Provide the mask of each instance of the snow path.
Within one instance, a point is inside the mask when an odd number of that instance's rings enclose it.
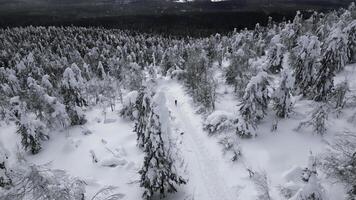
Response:
[[[202,126],[202,121],[199,115],[194,114],[195,110],[192,106],[191,100],[185,92],[183,87],[175,81],[163,81],[165,82],[159,85],[162,85],[161,91],[165,92],[168,102],[168,106],[175,121],[180,129],[184,134],[182,140],[182,145],[185,146],[181,149],[182,155],[187,165],[187,169],[189,174],[188,179],[188,188],[191,188],[195,200],[229,200],[236,199],[230,194],[230,190],[224,179],[224,174],[219,169],[219,164],[223,164],[225,161],[221,153],[221,149],[215,141],[208,137],[208,134],[203,131]],[[178,101],[178,106],[173,105],[176,98]]]

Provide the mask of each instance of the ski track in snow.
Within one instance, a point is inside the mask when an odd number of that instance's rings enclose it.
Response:
[[[221,158],[214,158],[214,153],[209,146],[209,149],[205,142],[208,138],[208,134],[203,131],[200,117],[194,114],[194,110],[190,102],[190,98],[186,95],[184,90],[181,85],[173,81],[168,82],[160,89],[165,92],[168,100],[168,106],[171,111],[173,116],[181,126],[179,127],[184,133],[182,142],[185,148],[182,151],[183,156],[187,164],[187,168],[189,172],[189,178],[188,185],[193,184],[194,192],[193,190],[194,199],[201,200],[233,200],[232,196],[228,187],[223,178],[223,175],[218,172],[218,163],[224,162],[221,153]],[[178,106],[176,107],[173,103],[176,97],[178,101]]]

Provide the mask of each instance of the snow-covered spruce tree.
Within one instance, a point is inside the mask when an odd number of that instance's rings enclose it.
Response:
[[[270,98],[268,91],[269,82],[269,78],[267,72],[261,71],[255,76],[251,79],[246,88],[245,93],[242,100],[240,108],[240,113],[243,119],[239,119],[237,122],[238,125],[237,132],[241,137],[251,137],[251,132],[246,130],[251,130],[251,127],[256,128],[259,121],[265,117],[267,109]]]
[[[309,162],[308,167],[303,170],[303,176],[301,177],[305,184],[290,200],[323,200],[327,199],[325,195],[325,191],[317,177],[317,162],[315,157],[311,155],[309,158]]]
[[[2,120],[6,120],[6,121],[10,119],[9,113],[11,113],[10,108],[10,99],[15,96],[17,96],[18,92],[20,91],[20,87],[18,77],[17,79],[15,70],[2,67],[0,67],[0,93],[3,95],[0,95],[0,119]]]
[[[317,75],[317,71],[321,68],[321,46],[320,42],[316,36],[308,34],[309,35],[304,35],[298,38],[297,42],[297,46],[293,49],[293,53],[291,54],[291,58],[292,62],[291,63],[294,70],[295,84],[296,90],[298,94],[303,94],[303,96],[313,98],[314,94],[312,91],[315,86],[315,80]]]
[[[284,45],[281,42],[281,38],[279,34],[276,34],[271,40],[267,50],[268,67],[268,71],[274,74],[279,73],[282,69],[282,65],[283,57],[285,49]]]
[[[237,51],[232,53],[230,56],[230,64],[227,68],[225,74],[227,84],[233,85],[235,91],[239,96],[243,96],[244,90],[247,84],[250,77],[249,72],[249,55],[247,47],[247,45],[243,45],[242,47],[237,50]]]
[[[123,82],[125,87],[130,90],[139,90],[142,86],[142,84],[144,77],[142,73],[142,69],[137,63],[131,62],[133,63],[129,63],[123,70],[124,74],[123,75]]]
[[[191,92],[194,100],[202,105],[203,111],[209,111],[214,110],[215,106],[216,94],[216,86],[214,78],[213,78],[210,64],[211,64],[206,54],[207,53],[198,46],[194,46],[189,49],[188,57],[186,63],[185,84],[190,92]]]
[[[144,149],[145,154],[143,166],[139,172],[141,176],[140,182],[140,186],[144,188],[143,199],[152,199],[156,193],[159,193],[160,197],[165,197],[167,193],[172,193],[177,191],[176,187],[181,184],[185,184],[187,182],[179,175],[178,175],[175,167],[174,160],[171,154],[168,139],[170,133],[169,116],[169,112],[166,103],[165,97],[163,93],[159,93],[154,97],[154,101],[150,104],[151,108],[147,117],[147,125],[144,131],[146,141],[144,144]]]
[[[329,145],[328,151],[323,154],[321,159],[324,172],[331,178],[335,179],[339,181],[344,184],[348,192],[348,200],[354,200],[356,197],[356,150],[355,152],[356,146],[356,133],[352,132],[345,132],[335,136],[335,140]]]
[[[71,125],[81,125],[85,123],[86,121],[85,116],[81,108],[82,107],[86,106],[87,104],[85,100],[82,95],[82,93],[83,85],[84,81],[81,75],[81,71],[76,64],[72,64],[72,66],[65,69],[62,80],[61,89],[61,94],[63,97],[64,105],[66,106],[66,110],[69,116],[71,123]]]
[[[163,55],[160,65],[162,72],[163,75],[166,75],[168,71],[176,66],[174,57],[173,52],[170,48],[166,50]]]
[[[137,145],[141,148],[143,148],[146,143],[147,138],[145,136],[145,132],[147,125],[147,119],[151,111],[151,99],[153,94],[149,93],[146,88],[141,88],[138,93],[135,104],[135,108],[137,115],[136,115],[134,132],[136,132],[137,136]]]
[[[345,27],[344,32],[346,32],[348,36],[348,44],[349,56],[349,60],[352,62],[356,62],[356,20],[353,20],[352,22],[347,25],[347,27]]]
[[[273,104],[275,112],[276,110],[276,115],[281,118],[284,118],[289,116],[287,115],[291,112],[293,104],[291,100],[293,87],[294,85],[292,75],[290,71],[289,54],[285,54],[284,57],[283,64],[283,68],[282,75],[279,86],[278,87],[274,92],[272,96]]]
[[[281,43],[284,47],[287,52],[291,52],[292,50],[296,45],[297,39],[297,35],[294,29],[293,24],[289,23],[286,23],[284,27],[281,30],[280,35],[280,39]]]
[[[260,26],[260,25],[261,24],[257,23],[253,32],[253,41],[254,52],[255,52],[257,57],[263,56],[265,53],[266,44],[265,39],[265,28]]]
[[[321,63],[321,67],[317,68],[314,82],[313,93],[314,100],[319,101],[326,101],[329,95],[332,91],[335,73],[341,71],[344,67],[348,61],[347,37],[340,27],[342,25],[335,25],[327,37],[323,45],[323,58]]]
[[[343,27],[342,22],[338,22],[333,26],[328,35],[323,45],[323,56],[327,65],[330,69],[332,68],[337,72],[341,71],[348,62],[349,55],[348,44],[348,36],[344,31],[342,27]]]
[[[30,77],[27,78],[27,83],[28,87],[25,92],[26,96],[26,100],[25,100],[28,104],[29,109],[34,111],[36,113],[36,117],[45,123],[46,127],[51,128],[59,128],[68,127],[70,124],[70,120],[64,105],[55,97],[49,95],[48,93],[53,93],[53,87],[51,83],[48,79],[48,75],[42,76],[41,84],[38,84],[37,81]]]
[[[305,121],[301,122],[297,128],[298,131],[304,127],[312,127],[314,133],[321,135],[324,135],[327,131],[327,123],[329,110],[329,106],[326,104],[322,104],[320,105],[312,111],[311,115]]]
[[[25,150],[29,150],[32,154],[38,153],[41,149],[41,141],[49,139],[48,132],[46,125],[38,119],[37,119],[35,114],[28,110],[27,104],[19,99],[19,97],[13,97],[10,102],[12,107],[12,114],[14,117],[17,128],[17,132],[21,137],[21,143],[25,149]]]

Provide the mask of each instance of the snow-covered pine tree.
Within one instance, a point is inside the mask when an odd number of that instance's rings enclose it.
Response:
[[[296,36],[297,37],[301,35],[302,35],[303,31],[303,16],[301,12],[299,11],[297,11],[296,15],[293,20],[292,25],[294,31]]]
[[[97,75],[99,78],[100,79],[105,79],[106,75],[106,73],[103,65],[101,61],[99,61],[98,66],[96,72],[97,70]]]
[[[48,93],[54,93],[52,84],[50,82],[47,75],[42,77],[41,84],[38,84],[37,81],[30,77],[27,78],[27,83],[28,87],[25,92],[26,96],[24,101],[28,102],[29,110],[32,110],[36,115],[36,117],[45,123],[46,127],[51,128],[62,128],[70,126],[70,120],[64,105],[55,97],[49,95]]]
[[[330,144],[327,152],[322,155],[322,163],[323,169],[327,176],[335,179],[339,181],[344,184],[348,192],[348,200],[354,200],[356,197],[356,151],[355,153],[356,145],[356,132],[344,132],[344,133],[336,135],[334,141]]]
[[[348,41],[347,39],[348,45],[349,55],[349,59],[351,62],[355,62],[356,60],[356,19],[355,19],[349,23],[344,29],[344,31],[348,37]]]
[[[189,90],[192,94],[194,101],[201,103],[204,110],[202,111],[209,111],[214,110],[216,97],[215,91],[216,89],[215,81],[212,75],[211,67],[210,62],[207,56],[205,51],[203,50],[197,45],[190,48],[186,64],[185,84]]]
[[[20,90],[19,80],[16,76],[16,74],[15,70],[7,68],[1,67],[0,68],[0,93],[3,95],[0,95],[0,119],[8,121],[11,115],[10,102],[11,98],[16,96]]]
[[[293,28],[293,24],[289,23],[286,23],[284,27],[281,30],[280,35],[280,39],[281,43],[284,47],[287,52],[291,52],[292,50],[296,45],[297,39],[297,35],[294,29]]]
[[[71,123],[71,125],[81,125],[85,123],[86,121],[85,116],[82,111],[81,107],[83,107],[87,105],[87,104],[82,94],[83,86],[84,81],[81,75],[81,71],[76,64],[72,64],[72,66],[65,69],[62,80],[61,89],[61,95],[63,96],[64,104],[66,107],[67,115],[68,113]]]
[[[153,94],[149,93],[144,87],[140,89],[136,98],[135,107],[136,112],[137,112],[134,131],[137,135],[137,145],[141,148],[143,148],[146,143],[145,132],[147,125],[147,119],[151,111],[151,99]]]
[[[267,50],[268,67],[268,71],[274,74],[278,73],[281,71],[282,67],[283,56],[285,49],[284,45],[281,42],[281,38],[279,34],[276,34],[271,40]]]
[[[320,60],[321,60],[321,51],[320,42],[316,36],[309,34],[298,37],[297,46],[293,49],[293,53],[291,54],[292,66],[294,69],[295,85],[297,93],[301,94],[305,97],[313,98],[315,94],[313,90],[315,86],[314,85],[318,75],[317,72],[322,68]]]
[[[37,154],[41,149],[41,141],[49,139],[48,132],[46,125],[38,119],[37,119],[35,114],[28,110],[26,102],[22,101],[19,97],[13,97],[10,101],[12,109],[12,114],[15,120],[15,123],[17,127],[17,132],[21,137],[21,143],[25,149],[25,150],[29,150],[32,154]]]
[[[254,43],[253,48],[254,46],[254,52],[255,52],[257,57],[263,56],[265,53],[266,44],[265,39],[265,31],[264,27],[261,27],[259,23],[257,23],[253,32],[253,39]]]
[[[323,44],[323,49],[322,47],[324,62],[324,66],[328,68],[329,70],[337,72],[341,71],[348,62],[349,61],[348,38],[349,40],[347,33],[344,31],[342,21],[339,21],[332,27],[325,40]]]
[[[168,70],[170,70],[170,69],[175,67],[175,65],[171,49],[168,48],[164,53],[161,61],[160,66],[162,70],[162,74],[165,75],[167,74]]]
[[[345,33],[343,32],[341,23],[337,23],[337,24],[333,26],[324,43],[323,44],[323,56],[320,67],[316,68],[316,71],[313,90],[313,99],[317,101],[325,101],[328,99],[329,95],[332,91],[334,83],[334,79],[335,73],[341,71],[344,67],[348,61],[349,55],[347,37]]]
[[[249,51],[246,45],[241,46],[237,51],[232,53],[230,56],[230,64],[226,70],[225,75],[227,84],[233,85],[235,91],[238,95],[242,97],[246,86],[250,77],[249,76],[249,55],[247,51]]]
[[[290,66],[289,55],[288,53],[284,55],[283,64],[283,68],[282,75],[279,86],[278,87],[274,92],[272,96],[272,98],[274,106],[274,110],[276,111],[276,115],[281,118],[284,118],[289,116],[287,115],[291,112],[293,104],[291,100],[293,87],[294,85],[292,75],[290,71]]]
[[[173,158],[170,151],[169,142],[170,127],[169,126],[169,112],[166,106],[166,102],[164,94],[161,92],[154,97],[149,114],[146,118],[147,122],[144,132],[146,141],[145,140],[144,147],[145,157],[143,166],[139,172],[141,176],[140,184],[145,190],[143,194],[143,199],[152,199],[156,193],[159,193],[160,197],[165,197],[167,193],[172,193],[177,191],[176,187],[181,184],[185,184],[187,182],[181,176],[177,174]]]
[[[265,71],[261,71],[255,76],[251,79],[246,88],[245,93],[242,100],[240,108],[240,113],[242,117],[244,122],[243,124],[247,123],[249,125],[241,127],[251,127],[256,128],[259,121],[265,117],[267,109],[270,98],[268,90],[269,83],[269,79],[268,75]],[[239,133],[242,137],[246,137],[240,133]],[[238,123],[242,123],[242,120],[240,118],[240,122]]]
[[[317,177],[317,163],[316,159],[312,154],[309,158],[309,160],[308,167],[303,170],[303,176],[301,177],[305,184],[290,200],[326,200],[324,188],[322,186],[319,179]]]
[[[123,78],[123,82],[125,87],[130,90],[138,90],[142,87],[142,83],[144,79],[143,72],[142,74],[142,69],[137,63],[131,62],[133,63],[129,63],[123,70],[124,73]]]

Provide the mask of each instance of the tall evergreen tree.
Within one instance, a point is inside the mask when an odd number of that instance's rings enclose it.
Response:
[[[253,77],[250,81],[246,88],[244,96],[242,100],[240,108],[240,113],[243,119],[238,120],[238,125],[239,123],[241,128],[237,130],[238,134],[239,134],[243,137],[248,137],[252,135],[245,135],[245,131],[241,132],[241,130],[250,130],[252,126],[252,128],[256,128],[259,121],[263,119],[266,114],[270,98],[268,90],[269,82],[268,74],[264,71],[260,71],[255,77]],[[247,132],[250,133],[252,132]]]
[[[159,193],[161,198],[166,196],[167,193],[172,193],[177,191],[176,187],[181,184],[185,184],[186,182],[182,177],[178,175],[174,163],[171,153],[168,140],[170,132],[169,121],[169,114],[168,109],[166,106],[165,98],[163,93],[158,93],[151,105],[151,108],[149,114],[146,118],[147,125],[144,130],[145,140],[144,147],[145,157],[143,166],[139,172],[141,176],[140,185],[145,188],[143,195],[144,199],[152,199],[156,193]]]
[[[291,110],[293,105],[291,99],[293,87],[293,80],[292,75],[290,71],[289,54],[285,54],[284,56],[282,76],[278,87],[274,92],[272,96],[272,97],[274,104],[274,110],[276,111],[276,115],[279,117],[283,118],[287,117]]]
[[[320,42],[316,36],[310,35],[305,35],[298,38],[297,45],[293,50],[293,52],[291,56],[292,60],[292,66],[294,69],[295,85],[297,93],[302,94],[306,97],[312,98],[316,95],[314,90],[316,79],[321,75],[317,73],[323,69],[321,62],[321,51]]]
[[[82,94],[83,85],[84,81],[81,75],[81,71],[77,66],[76,64],[72,64],[72,66],[67,68],[66,69],[63,74],[61,90],[61,93],[63,96],[64,103],[71,122],[71,125],[81,125],[85,123],[86,122],[85,117],[81,109],[81,107],[83,107],[87,105],[87,104]]]

